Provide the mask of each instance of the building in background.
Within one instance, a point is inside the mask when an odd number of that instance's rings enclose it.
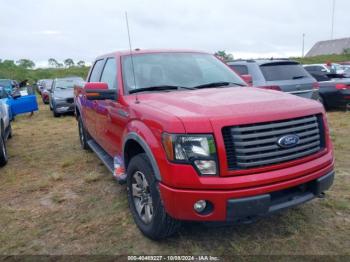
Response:
[[[316,56],[321,55],[338,54],[342,54],[350,50],[350,37],[348,38],[334,39],[332,40],[320,41],[315,44],[306,55],[306,57]]]

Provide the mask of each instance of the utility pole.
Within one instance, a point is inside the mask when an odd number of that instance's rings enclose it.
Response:
[[[335,38],[334,37],[334,24],[335,14],[335,10],[336,0],[333,0],[332,9],[332,14],[331,29],[331,39]]]
[[[305,33],[303,33],[302,36],[302,57],[304,57],[305,45]]]

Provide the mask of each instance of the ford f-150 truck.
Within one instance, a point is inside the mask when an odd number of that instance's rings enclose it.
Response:
[[[135,50],[117,52],[98,57],[92,66],[85,84],[75,89],[76,114],[81,145],[83,149],[90,149],[95,152],[118,181],[127,185],[129,206],[135,222],[143,234],[153,239],[164,238],[174,233],[182,220],[193,221],[213,221],[238,223],[247,221],[301,204],[323,194],[333,184],[334,172],[334,159],[325,112],[319,102],[276,91],[256,88],[247,88],[243,80],[226,65],[214,56],[203,52],[176,50]]]

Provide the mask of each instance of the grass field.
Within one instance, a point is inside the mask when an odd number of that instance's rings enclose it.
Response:
[[[0,254],[137,254],[184,254],[241,255],[266,254],[270,255],[291,254],[350,254],[350,112],[329,112],[328,117],[335,148],[337,177],[334,185],[325,199],[317,199],[300,207],[260,220],[254,224],[215,228],[193,223],[186,223],[176,236],[160,242],[154,242],[144,237],[137,229],[128,210],[125,187],[115,183],[105,168],[93,153],[81,151],[77,134],[77,125],[73,116],[65,116],[57,119],[53,117],[47,106],[40,105],[40,112],[31,117],[27,116],[18,117],[13,124],[14,137],[8,141],[9,164],[0,170]]]

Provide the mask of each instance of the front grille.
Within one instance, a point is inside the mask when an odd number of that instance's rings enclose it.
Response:
[[[68,103],[73,103],[74,102],[74,98],[67,98],[66,101]]]
[[[321,115],[314,115],[304,117],[286,120],[261,123],[230,127],[224,127],[222,131],[226,150],[228,168],[231,170],[236,170],[253,168],[276,164],[298,159],[311,155],[320,151],[325,145],[323,121]],[[299,136],[299,141],[297,145],[291,148],[282,148],[276,143],[281,137],[291,134]]]

